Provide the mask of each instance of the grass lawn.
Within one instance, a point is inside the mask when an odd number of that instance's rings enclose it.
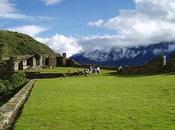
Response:
[[[46,79],[37,81],[29,99],[25,105],[21,116],[15,126],[15,130],[175,130],[175,75],[166,75],[144,76],[133,76],[127,77],[115,76],[112,74],[104,74],[100,76],[78,77],[54,79]]]

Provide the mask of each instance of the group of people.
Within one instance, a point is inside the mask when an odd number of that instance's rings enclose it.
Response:
[[[97,75],[100,74],[101,70],[100,67],[90,66],[90,67],[85,69],[84,72],[85,76],[87,76],[87,74],[93,74]]]

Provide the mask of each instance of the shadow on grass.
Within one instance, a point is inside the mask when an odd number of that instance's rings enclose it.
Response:
[[[15,125],[17,122],[22,113],[22,111],[24,107],[25,104],[23,104],[19,110],[15,118],[14,117],[14,122],[11,124],[7,130],[14,130],[15,129]]]
[[[107,72],[109,73],[105,73],[104,76],[112,76],[121,77],[125,77],[129,78],[132,77],[130,78],[135,77],[146,77],[150,76],[163,75],[167,76],[170,75],[175,75],[175,72],[165,73],[158,73],[144,74],[119,74],[116,72]]]
[[[123,77],[129,77],[127,78],[132,77],[144,77],[149,75],[141,74],[119,74],[116,72],[110,72],[108,73],[103,74],[106,76],[110,76]]]
[[[14,118],[14,122],[12,122],[12,125],[11,123],[7,130],[14,130],[15,129],[15,125],[20,117],[21,117],[25,104],[28,100],[30,96],[32,91],[31,90],[28,96],[25,100],[25,101],[21,107],[19,109]]]
[[[169,73],[165,73],[162,75],[175,75],[175,72],[171,72]]]

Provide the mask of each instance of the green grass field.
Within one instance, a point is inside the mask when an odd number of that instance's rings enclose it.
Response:
[[[54,79],[50,79],[38,80],[35,85],[29,99],[25,105],[22,113],[15,126],[15,130],[175,130],[175,75],[168,74],[166,75],[144,76],[116,76],[112,73],[105,72],[99,76],[78,77]]]

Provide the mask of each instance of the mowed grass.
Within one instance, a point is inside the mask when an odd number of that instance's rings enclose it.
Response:
[[[79,77],[67,78],[38,80],[37,81],[29,99],[25,105],[21,116],[15,126],[15,130],[175,130],[175,75],[168,75],[142,76],[134,76],[126,77],[116,76],[112,74],[107,74],[107,71],[100,76]]]

